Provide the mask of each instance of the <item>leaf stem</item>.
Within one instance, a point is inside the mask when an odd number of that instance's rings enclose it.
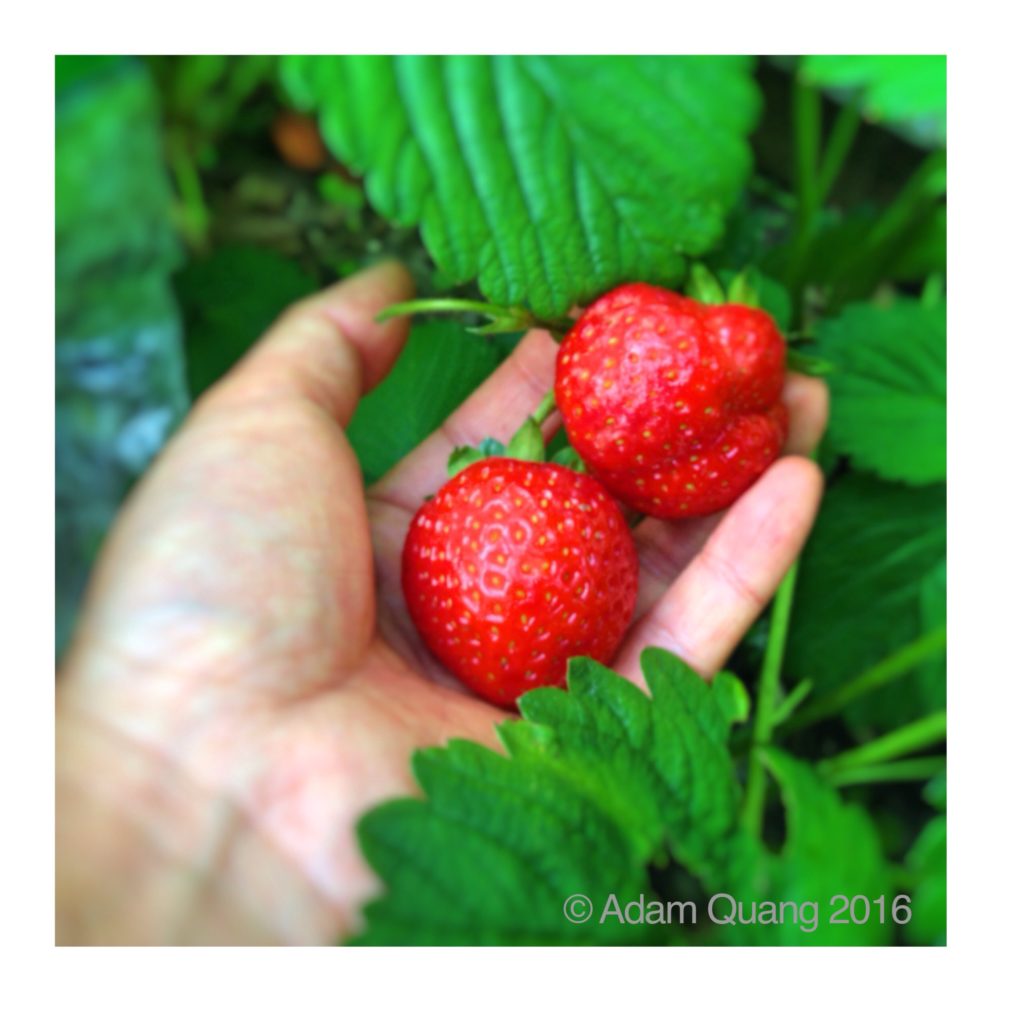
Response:
[[[943,755],[933,757],[911,758],[877,764],[857,766],[845,769],[840,768],[827,773],[828,782],[837,787],[875,783],[927,780],[933,778],[946,768],[946,759]]]
[[[559,334],[563,333],[571,327],[573,322],[570,318],[542,319],[536,317],[526,308],[503,306],[476,300],[448,297],[436,297],[409,300],[391,305],[378,314],[377,321],[383,322],[394,317],[423,314],[475,314],[488,319],[491,324],[478,330],[487,333],[510,332],[539,328],[543,328]]]
[[[943,741],[946,735],[947,713],[943,710],[926,716],[867,743],[844,752],[836,756],[818,763],[817,769],[828,776],[844,770],[887,762]]]
[[[818,166],[821,138],[821,97],[817,90],[805,82],[798,71],[793,80],[794,168],[794,187],[797,198],[796,226],[787,275],[793,309],[802,320],[802,301],[804,270],[819,204]]]
[[[538,406],[532,414],[532,418],[537,425],[541,425],[555,409],[555,397],[554,390],[551,389],[546,392]]]
[[[773,724],[776,728],[789,719],[796,709],[807,697],[814,687],[810,678],[801,680],[796,686],[782,701],[778,706],[773,717]]]
[[[795,186],[798,202],[798,213],[801,226],[805,226],[816,210],[820,194],[817,176],[821,137],[821,99],[817,89],[806,83],[798,72],[794,80],[793,112],[795,136]]]
[[[861,120],[859,108],[853,103],[847,103],[842,106],[833,124],[824,150],[818,175],[816,201],[819,209],[826,204],[830,192],[841,171],[858,132]]]
[[[759,755],[761,750],[769,744],[775,723],[781,679],[781,672],[793,602],[798,563],[794,563],[784,577],[775,596],[771,609],[768,641],[759,679],[756,707],[748,765],[748,776],[742,812],[743,823],[756,836],[761,831],[767,786],[766,769]]]
[[[168,137],[168,155],[171,171],[181,202],[183,229],[188,242],[193,248],[200,249],[206,246],[210,217],[205,200],[201,179],[184,138],[179,133],[175,132]]]
[[[502,316],[514,311],[512,307],[504,307],[476,300],[447,297],[434,297],[409,300],[393,304],[385,309],[378,315],[377,320],[382,321],[398,316],[435,313],[475,313],[485,316]]]
[[[890,682],[901,677],[921,663],[937,656],[946,649],[946,626],[941,626],[923,635],[892,653],[859,675],[838,687],[833,692],[813,700],[781,727],[780,732],[785,735],[837,713],[854,701]]]

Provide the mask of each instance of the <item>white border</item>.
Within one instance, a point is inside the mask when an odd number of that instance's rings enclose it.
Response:
[[[1018,807],[1021,646],[1005,642],[1019,632],[1021,409],[1020,208],[1019,56],[1006,5],[975,2],[954,20],[951,4],[889,3],[643,4],[604,8],[519,2],[508,8],[477,4],[291,5],[271,9],[178,2],[147,9],[135,3],[52,4],[16,14],[2,73],[6,104],[4,160],[7,382],[3,404],[5,583],[1,613],[5,637],[3,772],[5,915],[9,996],[37,1017],[81,1020],[286,1019],[404,1014],[458,1019],[457,1005],[476,1016],[552,1018],[598,1006],[601,1018],[710,1011],[718,1018],[889,1019],[1014,1005],[1020,843],[1008,833]],[[607,52],[611,51],[948,52],[950,167],[950,679],[951,759],[950,950],[782,951],[659,950],[52,951],[52,537],[53,372],[48,323],[53,304],[52,201],[53,52],[265,52],[314,50],[332,41],[347,52]]]

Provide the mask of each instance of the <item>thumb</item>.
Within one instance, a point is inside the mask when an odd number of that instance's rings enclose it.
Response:
[[[313,402],[343,426],[350,420],[359,398],[386,376],[401,350],[408,332],[408,318],[398,318],[379,325],[374,317],[387,306],[409,297],[413,291],[412,279],[402,264],[391,260],[368,269],[291,306],[233,369],[197,403],[197,411],[222,411],[228,406],[266,400],[304,400]]]

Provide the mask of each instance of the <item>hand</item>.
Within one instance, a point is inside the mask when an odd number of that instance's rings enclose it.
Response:
[[[504,714],[463,691],[421,647],[405,612],[399,579],[400,548],[413,510],[443,481],[448,451],[490,435],[506,439],[552,385],[556,347],[546,332],[530,332],[510,357],[450,419],[367,494],[344,430],[361,396],[384,377],[403,346],[404,322],[374,323],[377,311],[411,292],[403,268],[386,263],[291,308],[240,364],[203,398],[127,503],[102,553],[58,689],[58,939],[65,942],[323,942],[351,932],[376,883],[355,845],[354,826],[361,813],[383,799],[415,791],[408,767],[411,751],[458,735],[496,746],[493,726]],[[635,529],[642,572],[636,621],[613,668],[639,682],[638,653],[649,644],[670,648],[706,675],[719,668],[768,600],[808,534],[821,492],[820,472],[808,459],[792,455],[779,460],[726,514],[688,523],[643,522]],[[826,415],[826,389],[816,381],[791,375],[785,395],[792,417],[790,452],[809,452],[820,438]]]

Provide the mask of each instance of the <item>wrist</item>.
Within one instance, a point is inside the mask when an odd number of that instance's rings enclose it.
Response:
[[[204,807],[178,786],[171,786],[156,757],[129,743],[103,725],[71,710],[59,698],[56,731],[56,940],[62,944],[115,943],[133,944],[174,942],[171,907],[178,908],[202,825]]]
[[[56,942],[63,945],[228,944],[326,941],[335,936],[338,924],[322,899],[282,856],[254,831],[233,801],[210,794],[169,759],[121,735],[117,730],[84,714],[59,695],[56,730]]]

